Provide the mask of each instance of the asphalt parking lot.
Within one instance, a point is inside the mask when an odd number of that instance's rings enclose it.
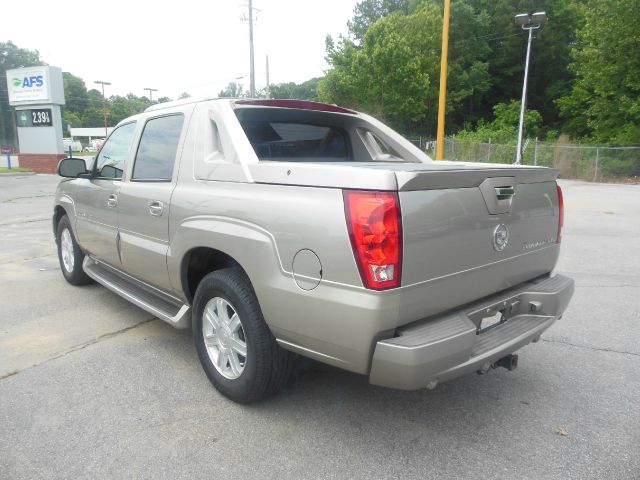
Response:
[[[241,406],[226,400],[211,386],[199,364],[189,332],[175,330],[98,285],[71,287],[60,274],[51,228],[52,202],[57,176],[0,177],[0,478],[43,478],[307,478],[640,479],[640,186],[563,181],[566,215],[562,257],[557,270],[576,279],[576,292],[566,315],[543,336],[543,341],[520,350],[520,366],[514,373],[501,369],[482,376],[472,375],[440,385],[435,391],[402,392],[370,386],[364,377],[314,363],[299,372],[283,394],[257,405]]]

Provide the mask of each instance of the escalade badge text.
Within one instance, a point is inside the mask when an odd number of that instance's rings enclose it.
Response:
[[[527,242],[523,242],[522,247],[522,251],[527,251],[535,249],[543,246],[548,245],[553,243],[553,239],[549,237],[540,240]]]
[[[495,229],[493,233],[493,246],[496,251],[500,251],[504,250],[508,243],[509,237],[509,231],[505,224],[499,224]]]

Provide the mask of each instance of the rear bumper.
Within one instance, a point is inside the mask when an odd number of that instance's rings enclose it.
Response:
[[[572,279],[559,275],[537,279],[481,300],[456,311],[415,323],[398,330],[396,337],[376,342],[369,379],[372,384],[399,389],[410,390],[434,386],[439,382],[482,369],[536,339],[561,316],[573,295],[574,283]],[[505,322],[479,333],[478,328],[482,319],[498,312],[503,312]]]

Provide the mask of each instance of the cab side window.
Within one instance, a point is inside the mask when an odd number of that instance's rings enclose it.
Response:
[[[98,155],[96,162],[96,173],[99,178],[121,179],[130,150],[135,130],[136,123],[132,122],[121,126],[112,132]]]
[[[178,114],[151,119],[147,122],[143,131],[136,155],[132,177],[132,181],[171,181],[184,119],[183,114]]]

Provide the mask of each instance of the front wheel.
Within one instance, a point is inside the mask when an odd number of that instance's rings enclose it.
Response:
[[[68,217],[65,215],[60,220],[57,227],[56,235],[56,239],[59,262],[64,278],[71,284],[76,286],[90,283],[94,280],[87,276],[82,267],[85,256],[76,241],[72,231]]]
[[[206,275],[199,284],[194,298],[193,319],[194,339],[201,363],[208,377],[217,390],[229,398],[240,403],[249,403],[263,398],[283,387],[289,376],[292,354],[280,348],[264,320],[259,304],[249,280],[244,272],[237,267],[220,270]]]

